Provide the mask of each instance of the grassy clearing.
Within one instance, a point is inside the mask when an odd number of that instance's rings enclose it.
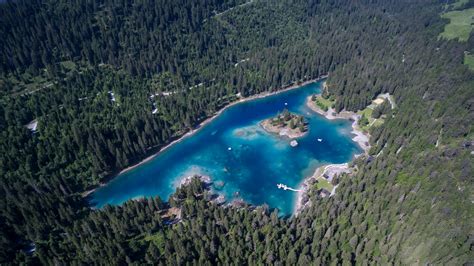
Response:
[[[161,232],[158,233],[150,235],[146,235],[143,239],[145,241],[154,243],[156,247],[161,251],[159,252],[164,252],[165,246],[165,240],[166,242],[165,235]]]
[[[326,99],[320,96],[318,96],[316,100],[318,102],[324,105],[325,106],[329,107],[328,108],[332,106],[333,102],[333,101],[328,100],[330,99]]]
[[[60,62],[60,65],[64,68],[70,71],[72,70],[76,70],[77,68],[77,64],[72,61],[62,61],[64,62]]]
[[[165,238],[164,237],[163,233],[155,233],[157,234],[150,235],[146,235],[144,238],[145,241],[150,241],[154,242],[154,243],[158,245],[156,246],[160,246],[164,245]]]
[[[464,59],[464,64],[467,65],[470,69],[474,71],[474,54],[465,54]]]
[[[320,177],[316,179],[318,182],[316,184],[317,189],[325,189],[330,192],[332,191],[333,187],[333,185],[328,181],[324,178]]]
[[[384,123],[384,119],[378,118],[380,119],[376,119],[371,125],[371,127],[377,127],[383,124]]]
[[[334,102],[329,99],[326,99],[324,98],[320,95],[318,95],[314,101],[314,102],[316,105],[317,106],[323,110],[326,111],[333,106]]]
[[[371,125],[370,127],[371,123],[370,121],[369,124],[365,125],[359,125],[360,129],[364,132],[369,132],[369,130],[371,127]]]
[[[366,108],[362,110],[357,112],[358,114],[362,116],[363,115],[369,119],[370,118],[372,118],[373,109],[369,108]]]
[[[446,13],[442,15],[442,18],[446,18],[450,20],[450,23],[446,25],[444,31],[440,35],[441,38],[450,39],[457,39],[462,42],[464,42],[468,40],[470,32],[474,29],[474,8],[470,8],[465,10],[457,11],[451,11]]]
[[[373,109],[368,107],[363,110],[357,112],[357,114],[361,115],[362,117],[360,122],[359,120],[359,127],[365,132],[369,132],[370,128],[374,127],[378,127],[384,123],[384,121],[383,117],[381,118],[375,119],[372,117]],[[362,121],[365,120],[365,123]]]

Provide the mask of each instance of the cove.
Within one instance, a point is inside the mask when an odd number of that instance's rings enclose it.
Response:
[[[130,199],[143,197],[158,196],[165,200],[173,193],[182,178],[195,174],[209,175],[214,183],[221,183],[222,187],[214,188],[218,193],[223,194],[228,202],[238,198],[255,205],[267,204],[272,208],[278,208],[280,214],[287,215],[292,214],[297,193],[278,189],[277,184],[282,183],[295,188],[318,167],[324,164],[349,162],[355,154],[361,152],[360,148],[351,138],[351,122],[346,120],[329,120],[317,114],[306,106],[306,97],[319,92],[323,81],[319,81],[269,96],[240,103],[227,108],[217,117],[194,134],[173,145],[145,163],[119,175],[106,185],[91,193],[90,202],[93,207],[100,208],[107,204],[118,205]],[[273,135],[264,131],[259,124],[261,120],[274,116],[285,108],[292,112],[303,115],[309,123],[309,133],[298,139],[299,146],[291,148],[289,139]]]

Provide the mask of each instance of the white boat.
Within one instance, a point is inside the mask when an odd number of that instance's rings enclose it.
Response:
[[[317,139],[318,142],[322,142],[322,139],[320,138]]]

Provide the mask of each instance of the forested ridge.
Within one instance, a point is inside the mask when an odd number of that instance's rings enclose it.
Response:
[[[200,263],[269,264],[460,264],[473,262],[473,229],[474,73],[462,64],[465,51],[474,52],[474,34],[465,42],[449,41],[437,38],[446,22],[439,16],[445,5],[427,0],[405,1],[343,1],[335,0],[313,1],[167,1],[20,1],[0,4],[1,53],[0,70],[0,174],[2,187],[0,191],[0,263],[85,264],[157,263],[164,264]],[[336,196],[326,199],[310,196],[314,204],[295,217],[279,218],[277,212],[264,207],[248,208],[223,207],[210,202],[204,185],[197,180],[178,190],[168,203],[158,198],[127,202],[121,205],[92,211],[82,193],[105,181],[118,171],[135,163],[186,132],[236,98],[237,93],[247,96],[319,77],[328,72],[328,93],[336,99],[336,110],[360,110],[380,93],[393,94],[398,108],[384,110],[385,123],[371,130],[372,151],[354,162],[358,170],[353,176],[341,176]],[[181,222],[171,224],[165,217],[170,207],[181,210]],[[39,123],[34,133],[24,126],[34,119]],[[33,253],[28,252],[33,243],[36,249]]]

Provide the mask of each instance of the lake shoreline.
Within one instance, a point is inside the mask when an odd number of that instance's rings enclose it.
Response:
[[[314,104],[312,104],[311,95],[307,99],[306,104],[310,109],[329,120],[343,119],[352,121],[352,126],[351,124],[352,129],[351,133],[355,135],[352,139],[355,142],[363,149],[363,153],[367,153],[370,148],[370,146],[368,142],[370,137],[368,133],[363,132],[361,128],[358,126],[358,122],[361,116],[353,112],[344,110],[338,113],[332,108],[329,108],[327,112],[323,110]]]
[[[302,87],[309,84],[317,82],[328,77],[328,75],[322,75],[322,76],[295,84],[283,87],[274,91],[270,91],[261,93],[248,97],[242,98],[238,100],[228,104],[211,116],[207,118],[201,122],[195,127],[189,131],[182,135],[177,137],[176,139],[169,143],[165,145],[156,152],[150,155],[137,163],[112,174],[110,178],[106,178],[106,181],[102,182],[98,185],[91,189],[83,192],[81,194],[83,198],[87,197],[99,188],[105,186],[109,182],[117,177],[117,176],[127,172],[136,168],[148,162],[174,145],[193,135],[206,125],[210,123],[226,110],[231,107],[241,103],[271,96],[285,92]]]
[[[328,171],[332,170],[334,174],[349,173],[353,173],[353,168],[350,167],[348,161],[347,163],[337,164],[329,164],[323,165],[317,168],[311,176],[307,177],[300,183],[299,187],[299,191],[297,192],[297,196],[296,200],[294,204],[294,210],[293,215],[296,216],[305,208],[312,203],[310,200],[303,202],[307,196],[308,191],[312,183],[312,181],[322,177],[328,173]],[[333,196],[338,185],[335,185],[329,196]]]
[[[360,115],[353,112],[343,110],[337,114],[334,109],[330,108],[326,111],[323,110],[316,105],[311,99],[312,96],[308,96],[305,104],[312,110],[320,115],[324,116],[327,120],[343,119],[352,121],[352,129],[351,133],[356,136],[351,139],[360,146],[363,152],[355,155],[351,162],[355,158],[362,155],[367,155],[370,148],[369,140],[371,136],[367,133],[364,133],[358,125]],[[296,202],[294,204],[294,215],[296,216],[307,206],[310,201],[303,203],[304,198],[307,197],[308,190],[311,182],[316,179],[325,175],[329,170],[333,170],[333,174],[349,173],[353,173],[353,168],[349,166],[349,162],[341,164],[329,164],[323,165],[315,169],[314,174],[303,179],[300,186],[301,190],[297,192]],[[330,196],[334,196],[337,185],[336,185],[331,192]]]

